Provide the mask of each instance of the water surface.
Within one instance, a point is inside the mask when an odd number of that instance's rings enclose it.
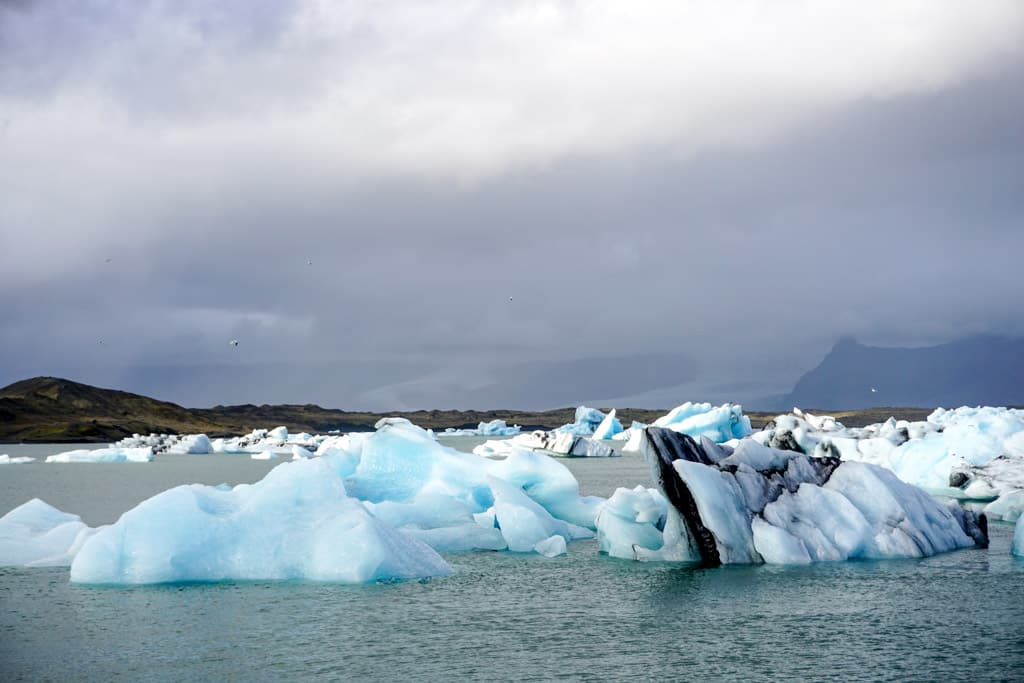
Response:
[[[1024,674],[1024,562],[1009,556],[1012,526],[993,524],[991,549],[962,551],[920,560],[818,564],[808,567],[735,567],[707,570],[668,564],[642,564],[599,555],[594,540],[571,543],[568,555],[552,559],[496,551],[445,555],[457,573],[445,579],[363,586],[304,583],[228,583],[116,588],[79,587],[68,582],[68,569],[0,569],[0,680],[268,680],[320,678],[327,680],[795,680],[1020,680]],[[191,480],[209,483],[253,481],[274,465],[239,456],[160,456],[151,464],[4,465],[0,472],[0,506],[5,512],[13,498],[39,496],[94,523],[113,521],[140,486],[165,487]],[[616,485],[649,484],[646,468],[636,455],[621,458],[561,460],[578,476],[584,494],[609,495]]]

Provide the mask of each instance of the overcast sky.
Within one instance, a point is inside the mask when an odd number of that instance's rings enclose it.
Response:
[[[927,345],[975,333],[1024,334],[1024,2],[919,0],[782,2],[238,2],[44,1],[0,2],[0,384],[44,373],[144,393],[196,407],[221,403],[308,402],[349,409],[551,407],[582,402],[665,407],[687,400],[744,401],[786,392],[843,334],[880,345]]]

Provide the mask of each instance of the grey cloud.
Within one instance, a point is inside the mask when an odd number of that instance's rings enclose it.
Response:
[[[471,182],[400,174],[342,179],[303,145],[282,157],[268,156],[257,140],[223,157],[187,145],[153,154],[107,147],[107,139],[72,150],[41,148],[39,163],[2,171],[19,182],[17,192],[0,188],[0,384],[34,374],[61,374],[197,405],[234,402],[314,401],[345,408],[549,406],[616,398],[637,406],[695,400],[745,400],[786,391],[842,334],[879,344],[936,343],[974,332],[1024,333],[1021,285],[1014,276],[1024,245],[1024,128],[1024,63],[1015,57],[992,62],[984,72],[941,87],[861,99],[815,113],[795,128],[754,145],[713,146],[686,157],[656,141],[507,168]],[[240,50],[276,44],[278,17],[249,30]],[[125,133],[127,142],[171,133],[150,123]],[[179,112],[172,97],[161,117],[170,123],[194,116],[192,103]],[[50,79],[54,94],[79,78],[72,68]],[[0,146],[24,144],[16,119]],[[287,92],[273,105],[288,109]],[[32,88],[46,79],[26,76]],[[121,96],[137,92],[122,82]]]

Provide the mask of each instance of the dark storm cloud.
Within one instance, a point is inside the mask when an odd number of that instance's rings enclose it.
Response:
[[[193,404],[315,401],[346,408],[551,406],[596,400],[664,405],[685,400],[743,400],[784,391],[843,334],[876,343],[936,343],[974,332],[1022,333],[1022,286],[1012,276],[1023,247],[1024,85],[1020,52],[935,39],[935,53],[864,64],[863,74],[806,65],[808,86],[782,108],[744,109],[723,96],[724,118],[677,128],[674,119],[706,116],[720,105],[696,100],[710,96],[696,75],[660,102],[641,87],[602,71],[641,111],[617,109],[615,93],[580,85],[579,102],[595,106],[587,117],[517,69],[507,72],[511,104],[439,77],[448,63],[415,64],[433,43],[419,43],[417,10],[387,12],[386,21],[345,16],[326,39],[304,4],[275,9],[214,15],[148,4],[143,14],[119,5],[113,16],[32,6],[3,11],[0,34],[18,38],[5,44],[0,117],[12,120],[0,143],[0,318],[0,384],[36,374],[59,374]],[[537,19],[539,31],[606,35],[559,14],[559,20]],[[498,54],[517,46],[519,23],[499,13]],[[491,108],[505,105],[505,136],[490,135]],[[538,99],[552,108],[518,119],[519,103]],[[46,55],[31,40],[53,30],[60,39]],[[490,12],[465,20],[483,33],[495,32]],[[1011,23],[990,44],[1010,43],[1021,25]],[[446,37],[459,31],[440,22],[421,31]],[[493,56],[473,40],[464,56]],[[469,121],[464,135],[443,116]],[[742,91],[749,79],[733,75],[726,81]],[[393,105],[372,112],[350,102]],[[190,63],[192,80],[175,71]]]

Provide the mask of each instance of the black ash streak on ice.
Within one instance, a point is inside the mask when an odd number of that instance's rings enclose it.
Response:
[[[702,567],[717,567],[723,564],[720,544],[731,542],[718,538],[702,519],[696,496],[674,465],[678,461],[693,462],[736,477],[738,466],[719,462],[733,453],[732,449],[726,448],[705,439],[699,444],[689,435],[660,427],[646,427],[640,449],[652,470],[654,480],[669,502],[681,516],[688,533],[688,541],[696,552]],[[800,462],[789,458],[784,469],[759,468],[756,472],[748,468],[746,475],[757,477],[762,499],[747,512],[754,519],[761,518],[766,507],[777,500],[785,492],[795,495],[802,485],[823,487],[843,462],[836,456],[806,456],[797,446],[792,453]],[[989,546],[988,517],[951,505],[952,516],[963,532],[981,549]],[[909,538],[923,557],[956,548],[937,548],[929,538],[910,534]],[[755,562],[760,560],[754,552]]]

